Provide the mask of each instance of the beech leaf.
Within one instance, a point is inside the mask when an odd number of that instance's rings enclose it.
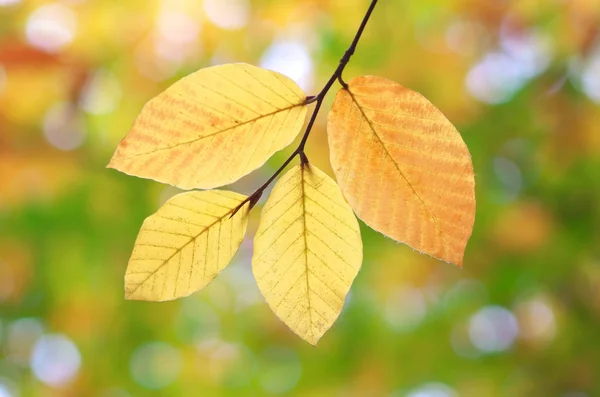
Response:
[[[126,137],[122,140],[108,166],[130,175],[151,179],[186,189],[200,188],[209,189],[232,183],[261,166],[275,153],[291,143],[303,127],[306,115],[306,95],[296,83],[284,75],[243,63],[235,63],[205,68],[183,78],[146,104]]]
[[[242,242],[246,231],[248,208],[247,204],[232,217],[233,210],[247,197],[234,192],[217,190],[188,192],[177,195],[166,202],[157,212],[145,220],[135,243],[125,276],[125,284],[126,298],[132,300],[165,301],[187,296],[203,288],[222,270],[227,266]]]
[[[460,134],[448,119],[422,95],[384,78],[372,76],[363,76],[352,80],[336,95],[327,126],[332,166],[343,193],[359,218],[375,230],[432,256],[461,266],[466,245],[473,228],[475,211],[474,173],[470,154]]]
[[[335,181],[314,166],[306,164],[294,167],[281,177],[274,188],[262,211],[259,227],[254,241],[253,270],[258,285],[268,304],[278,317],[294,332],[305,340],[314,345],[333,324],[342,310],[345,298],[362,264],[362,242],[358,222]]]

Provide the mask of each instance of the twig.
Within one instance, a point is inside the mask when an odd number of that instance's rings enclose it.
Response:
[[[318,95],[306,97],[305,105],[316,103],[315,107],[301,141],[297,148],[294,151],[276,172],[260,187],[239,205],[233,212],[231,216],[233,217],[246,203],[250,202],[250,206],[248,210],[252,209],[256,204],[264,191],[273,181],[287,166],[296,156],[299,156],[302,165],[308,164],[308,159],[305,153],[305,146],[313,127],[322,104],[325,97],[336,80],[347,90],[348,86],[341,76],[355,51],[359,41],[370,17],[379,0],[372,0],[370,5],[359,27],[351,44],[342,57],[337,68]]]

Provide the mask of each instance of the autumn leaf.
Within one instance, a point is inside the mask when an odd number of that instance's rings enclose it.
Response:
[[[128,174],[174,185],[184,189],[200,188],[209,189],[232,183],[264,164],[269,157],[292,142],[303,126],[307,110],[305,104],[306,96],[300,87],[289,78],[278,73],[246,64],[236,63],[202,69],[178,81],[165,91],[147,103],[128,134],[121,142],[108,166]]]
[[[212,190],[214,191],[197,191],[182,193],[168,200],[156,213],[145,220],[136,241],[125,277],[126,298],[134,300],[161,301],[171,300],[189,295],[199,290],[209,283],[229,263],[244,238],[247,225],[248,204],[232,217],[233,210],[247,197],[237,193],[228,191]]]
[[[257,284],[272,310],[291,330],[314,346],[340,315],[346,296],[362,264],[362,243],[359,226],[353,210],[373,228],[430,255],[461,265],[474,220],[474,176],[469,152],[456,128],[425,98],[389,80],[377,77],[359,77],[346,84],[341,77],[378,1],[372,0],[353,40],[320,93],[309,97],[290,79],[277,73],[245,64],[230,64],[203,69],[179,81],[146,104],[108,166],[136,176],[154,179],[186,189],[210,189],[234,182],[262,165],[272,154],[290,144],[303,126],[309,102],[316,104],[299,145],[273,174],[248,197],[225,191],[192,192],[176,196],[143,223],[126,274],[126,298],[161,301],[186,296],[208,284],[229,262],[243,239],[249,212],[270,185],[280,177],[266,203],[255,238],[252,265]],[[338,79],[344,88],[336,96],[328,124],[331,159],[339,184],[309,163],[305,146],[329,90]],[[295,157],[301,164],[280,176]]]
[[[269,305],[278,317],[299,336],[314,345],[336,320],[342,309],[345,297],[362,263],[362,243],[358,222],[336,183],[331,178],[314,166],[306,164],[294,167],[278,180],[262,211],[260,223],[254,242],[253,271],[259,287]]]
[[[473,229],[475,208],[474,175],[470,154],[459,133],[440,111],[421,95],[387,79],[371,76],[362,76],[349,81],[348,88],[338,92],[328,119],[328,132],[332,166],[345,197],[359,217],[374,229],[396,240],[403,242],[420,251],[461,266],[466,245]]]

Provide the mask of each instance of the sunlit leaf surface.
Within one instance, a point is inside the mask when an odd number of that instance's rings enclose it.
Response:
[[[182,79],[147,103],[128,134],[121,142],[108,166],[131,175],[152,179],[186,189],[197,188],[208,189],[232,183],[264,164],[269,157],[291,143],[303,126],[306,114],[305,94],[297,84],[284,75],[246,64],[239,63],[216,66],[200,70]]]
[[[332,165],[338,181],[348,201],[359,217],[375,230],[433,256],[461,266],[466,245],[472,231],[475,212],[474,175],[470,154],[459,133],[440,111],[421,95],[387,79],[371,76],[364,76],[350,80],[348,89],[339,90],[329,116],[328,131]]]
[[[362,263],[362,244],[358,222],[336,183],[319,169],[311,165],[298,166],[290,170],[278,181],[262,211],[260,224],[254,242],[253,271],[259,287],[271,308],[279,318],[299,336],[314,345],[336,320],[343,307],[345,297]]]
[[[136,241],[125,278],[126,299],[157,301],[170,300],[189,295],[204,287],[228,264],[242,242],[247,227],[247,204],[232,217],[233,210],[247,197],[233,192],[217,191],[197,191],[180,194],[167,201],[159,211],[145,220]]]

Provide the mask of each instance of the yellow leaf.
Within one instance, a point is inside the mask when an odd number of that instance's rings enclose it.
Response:
[[[358,222],[336,183],[314,165],[295,166],[282,177],[274,188],[262,211],[260,223],[254,242],[253,271],[259,287],[269,305],[278,317],[299,336],[314,345],[335,321],[342,309],[345,297],[362,264],[362,243]]]
[[[247,197],[234,192],[216,190],[186,192],[169,199],[156,213],[145,220],[136,241],[125,277],[126,298],[132,300],[165,301],[187,296],[199,290],[209,283],[229,263],[243,240],[247,225],[248,203],[231,218],[232,211]]]
[[[396,240],[403,242],[420,251],[461,266],[466,245],[473,229],[475,210],[474,175],[470,154],[459,133],[440,111],[421,95],[387,79],[371,76],[362,76],[350,81],[348,89],[342,89],[338,92],[328,119],[328,132],[332,166],[344,194],[359,217],[372,228]]]
[[[200,188],[209,189],[232,183],[264,164],[269,157],[291,143],[303,127],[307,110],[305,94],[297,84],[284,75],[242,63],[223,65],[202,69],[178,81],[165,91],[147,103],[128,134],[121,142],[108,166],[128,174],[174,185],[184,189]]]

